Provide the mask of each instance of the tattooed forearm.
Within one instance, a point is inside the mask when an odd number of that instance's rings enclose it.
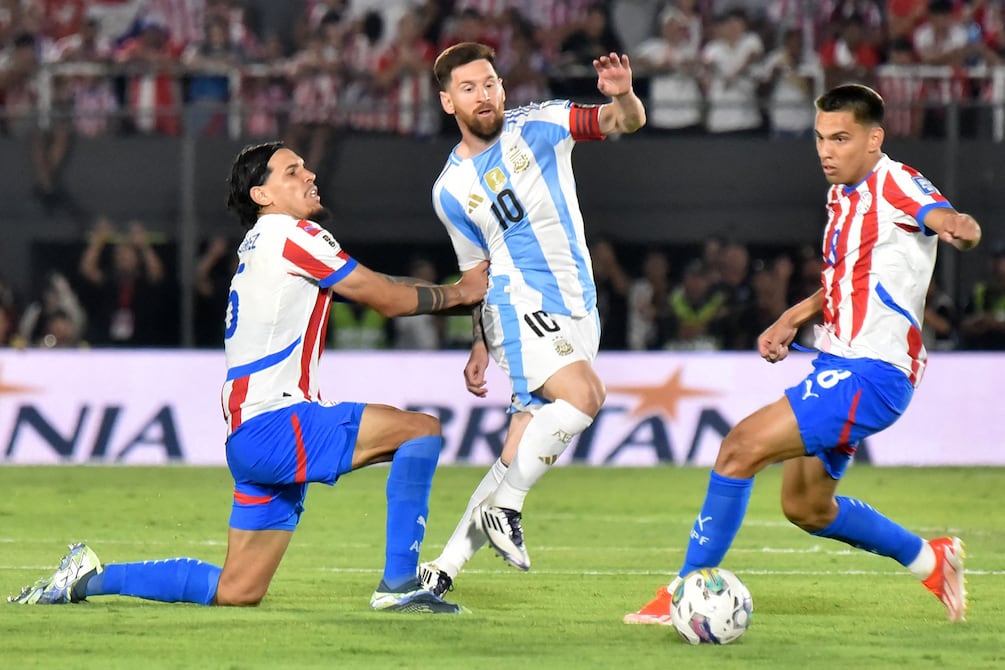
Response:
[[[471,313],[473,326],[472,330],[473,340],[474,342],[485,341],[485,337],[484,332],[481,313],[481,303],[472,309]]]
[[[420,285],[415,287],[418,299],[415,314],[426,314],[441,311],[448,304],[447,287],[436,285]]]
[[[391,282],[391,283],[419,287],[432,287],[437,285],[422,279],[406,276],[395,276],[384,274],[383,276]]]

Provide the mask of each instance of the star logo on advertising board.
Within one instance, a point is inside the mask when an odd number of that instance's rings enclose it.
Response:
[[[2,372],[2,367],[0,367],[0,395],[7,394],[13,394],[34,392],[38,392],[40,389],[33,387],[4,383]]]
[[[641,385],[607,386],[608,392],[637,397],[638,402],[631,412],[631,416],[646,415],[661,413],[672,420],[677,418],[678,405],[683,399],[703,397],[715,397],[723,394],[716,391],[686,386],[682,381],[682,369],[678,369],[661,384],[653,385]]]

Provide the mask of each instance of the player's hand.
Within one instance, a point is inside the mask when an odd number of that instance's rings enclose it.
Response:
[[[464,369],[464,377],[467,390],[474,395],[478,397],[485,397],[487,394],[485,375],[488,365],[488,352],[484,342],[477,342],[473,344],[468,361]]]
[[[455,284],[461,291],[460,305],[474,305],[480,303],[484,298],[487,290],[488,282],[488,273],[489,261],[483,261],[474,267],[463,272],[460,280]]]
[[[766,329],[758,338],[758,349],[760,356],[772,364],[785,359],[789,352],[789,347],[796,335],[797,329],[780,319]]]
[[[963,251],[973,248],[980,242],[982,234],[980,226],[973,217],[968,214],[955,212],[942,219],[942,229],[939,234],[940,239]]]
[[[632,74],[628,55],[621,55],[611,52],[610,54],[594,60],[593,65],[598,75],[598,82],[597,86],[600,93],[609,98],[615,98],[630,93],[632,89]]]

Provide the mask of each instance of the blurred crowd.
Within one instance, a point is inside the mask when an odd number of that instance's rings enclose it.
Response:
[[[813,99],[828,86],[851,80],[874,85],[888,101],[887,136],[940,137],[951,131],[978,136],[989,121],[980,103],[1005,100],[1005,0],[376,0],[0,0],[0,134],[29,140],[37,200],[48,206],[67,201],[59,176],[73,138],[109,135],[180,135],[283,139],[312,165],[320,166],[339,133],[386,133],[417,137],[456,132],[441,113],[430,67],[438,51],[460,41],[479,41],[495,46],[510,106],[555,97],[596,100],[593,58],[614,51],[628,53],[650,120],[642,134],[756,135],[800,139],[812,135]],[[607,349],[751,349],[759,332],[789,304],[819,286],[819,255],[814,246],[753,252],[739,241],[710,240],[702,250],[678,248],[631,250],[604,240],[593,246]],[[37,295],[21,297],[0,279],[0,346],[178,346],[182,288],[162,254],[172,245],[157,243],[139,221],[114,223],[99,217],[79,258],[45,276]],[[924,334],[931,349],[1005,349],[1005,246],[993,246],[982,278],[963,301],[955,301],[933,282]],[[339,302],[332,311],[328,345],[337,348],[435,349],[468,347],[469,318],[416,317],[393,320]],[[194,339],[197,346],[220,347],[227,289],[235,260],[235,240],[206,239],[191,282],[194,294]],[[416,255],[399,272],[444,281],[434,259]]]
[[[632,56],[638,87],[651,112],[647,132],[768,133],[777,136],[807,136],[812,126],[812,99],[832,84],[852,80],[877,86],[892,109],[888,132],[916,136],[945,134],[947,105],[955,101],[964,107],[963,132],[977,133],[982,121],[970,104],[1005,98],[1005,77],[992,74],[1005,55],[1002,0],[516,0],[0,0],[0,131],[15,135],[37,134],[35,161],[40,196],[52,194],[71,133],[87,137],[111,133],[178,134],[185,128],[197,134],[286,139],[314,165],[334,134],[344,130],[429,136],[444,126],[430,69],[437,51],[459,41],[473,40],[495,45],[511,105],[554,97],[596,97],[591,60],[613,50]]]
[[[602,350],[752,351],[759,335],[790,305],[819,289],[822,256],[816,245],[751,249],[743,243],[711,237],[699,248],[619,245],[602,238],[590,244],[602,322]],[[75,267],[48,272],[35,295],[23,301],[0,279],[0,346],[53,348],[96,347],[175,347],[181,345],[179,288],[156,244],[139,220],[117,227],[106,218],[98,218]],[[954,299],[932,279],[922,333],[928,350],[1005,350],[1005,243],[998,241],[980,253],[987,263],[962,305]],[[375,350],[389,349],[420,350],[469,349],[471,342],[471,317],[426,315],[391,319],[363,306],[333,302],[325,346],[336,349]],[[205,348],[222,348],[229,282],[236,268],[237,241],[219,237],[204,242],[191,284],[194,298],[194,345]],[[434,282],[456,281],[435,260],[414,250],[399,272]],[[813,346],[813,323],[804,326],[796,341],[806,347]]]

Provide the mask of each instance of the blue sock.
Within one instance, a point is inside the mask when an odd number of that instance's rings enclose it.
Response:
[[[812,533],[812,535],[830,538],[873,553],[892,558],[905,567],[920,553],[924,540],[883,515],[867,504],[859,500],[846,497],[835,497],[838,504],[838,515],[828,527]]]
[[[387,501],[386,552],[383,582],[390,589],[395,590],[416,579],[419,552],[424,536],[431,486],[443,441],[441,436],[428,436],[406,442],[399,447],[392,460],[386,488]]]
[[[163,602],[188,602],[211,606],[215,596],[221,571],[220,567],[190,558],[174,558],[164,560],[104,565],[103,571],[90,579],[86,584],[85,593],[87,597],[101,595],[125,595]]]
[[[735,538],[744,517],[754,482],[753,478],[737,479],[720,475],[712,471],[704,504],[691,532],[684,563],[678,575],[683,576],[696,569],[718,566]]]

